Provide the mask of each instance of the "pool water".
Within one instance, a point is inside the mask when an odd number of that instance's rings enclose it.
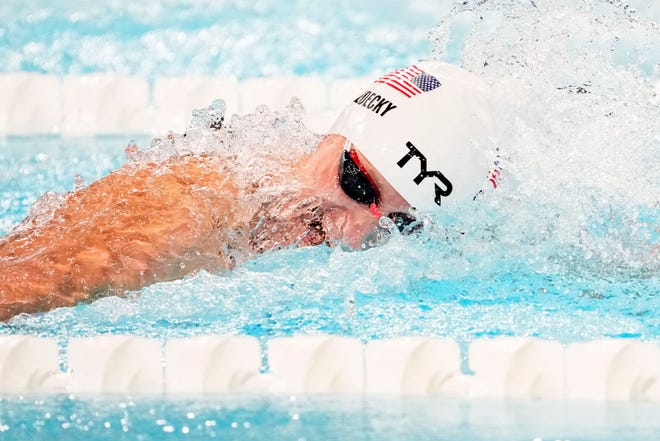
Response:
[[[258,1],[232,0],[222,2],[181,0],[149,0],[137,3],[123,0],[97,4],[90,1],[76,2],[67,0],[43,1],[5,0],[0,6],[0,16],[7,18],[0,25],[0,71],[26,71],[59,74],[103,72],[115,72],[152,78],[173,75],[211,74],[226,77],[246,78],[263,76],[325,74],[344,77],[383,71],[394,65],[411,63],[428,54],[432,46],[426,35],[449,7],[449,3],[398,0],[357,2],[343,0],[308,2],[301,0],[286,1],[262,0]]]
[[[504,240],[497,236],[497,226],[489,223],[479,225],[428,226],[426,233],[412,237],[395,237],[383,246],[359,252],[326,247],[287,250],[258,256],[233,272],[217,275],[203,272],[179,281],[155,284],[128,298],[109,297],[73,308],[62,308],[42,314],[18,316],[0,327],[0,333],[31,333],[67,341],[70,337],[117,333],[128,333],[164,339],[205,334],[247,334],[265,339],[298,333],[323,332],[367,339],[411,335],[445,335],[465,344],[477,337],[505,335],[542,337],[568,343],[607,337],[658,339],[660,332],[659,274],[651,268],[602,268],[603,262],[587,260],[583,250],[561,249],[562,244],[524,243],[524,236],[504,241],[520,240],[517,250],[498,250]],[[84,171],[83,183],[105,175],[125,161],[122,145],[127,138],[115,137],[70,140],[52,137],[7,139],[0,157],[4,228],[9,229],[24,217],[37,196],[49,191],[62,192],[74,189],[74,169]],[[493,255],[484,255],[482,247],[487,247]],[[623,226],[611,225],[606,228],[613,231]],[[640,247],[646,246],[640,233]]]
[[[137,440],[142,441],[180,439],[262,440],[267,439],[305,441],[445,440],[450,441],[522,440],[528,441],[551,440],[592,441],[609,439],[622,441],[657,439],[659,428],[657,421],[657,406],[641,403],[636,404],[579,402],[575,403],[511,401],[484,401],[478,402],[415,398],[399,399],[381,397],[364,400],[344,397],[297,397],[247,398],[243,397],[178,399],[165,400],[104,398],[100,397],[74,398],[63,396],[38,400],[4,400],[0,403],[10,409],[4,411],[0,429],[3,439],[52,439],[54,433],[63,439],[78,440]]]
[[[501,186],[454,216],[433,216],[421,234],[390,239],[384,246],[356,253],[328,246],[263,254],[230,273],[200,273],[178,281],[155,284],[125,298],[108,297],[89,304],[18,317],[0,326],[0,334],[29,334],[55,338],[64,347],[71,337],[126,333],[162,339],[207,334],[247,334],[265,340],[278,336],[320,332],[369,339],[409,335],[447,336],[463,347],[476,338],[507,335],[543,337],[565,343],[611,337],[660,341],[660,178],[658,9],[653,2],[503,0],[486,2],[412,1],[315,3],[262,1],[196,2],[175,0],[134,5],[127,1],[82,6],[77,2],[2,2],[0,16],[16,18],[0,23],[0,72],[29,71],[53,74],[117,72],[146,77],[202,73],[247,79],[255,76],[319,74],[334,78],[359,76],[403,66],[420,58],[441,58],[476,71],[492,86],[503,175]],[[61,397],[0,399],[1,438],[159,439],[169,437],[247,439],[495,439],[648,440],[660,435],[657,405],[586,403],[470,402],[435,400],[321,399],[301,398],[185,400]],[[0,139],[0,234],[5,234],[29,214],[30,206],[44,193],[74,190],[77,174],[87,184],[126,162],[124,147],[133,141],[146,150],[151,141],[140,134],[79,139],[52,137],[11,137]],[[249,117],[262,132],[272,130],[272,120],[291,111],[275,109],[280,114]],[[256,149],[267,148],[247,132]]]

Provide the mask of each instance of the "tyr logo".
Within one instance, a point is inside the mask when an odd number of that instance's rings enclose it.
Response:
[[[432,170],[427,170],[427,159],[411,142],[407,142],[406,145],[410,151],[396,163],[402,169],[409,161],[414,156],[418,158],[420,163],[420,173],[412,180],[418,185],[425,179],[429,177],[435,178],[442,184],[444,188],[442,188],[435,182],[435,196],[434,201],[439,207],[441,204],[441,198],[442,196],[446,197],[450,195],[453,188],[452,184],[440,171]]]

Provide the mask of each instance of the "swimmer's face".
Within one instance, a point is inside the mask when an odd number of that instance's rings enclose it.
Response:
[[[353,248],[360,248],[366,237],[372,234],[378,225],[378,216],[373,213],[368,204],[359,202],[350,197],[341,187],[339,179],[339,163],[344,151],[345,138],[337,135],[330,135],[322,140],[315,155],[319,165],[316,185],[320,184],[321,196],[323,201],[322,206],[324,212],[323,225],[327,240],[340,242]],[[356,148],[357,157],[360,163],[370,177],[379,194],[377,209],[384,215],[394,212],[405,212],[411,207],[403,198],[382,176]]]

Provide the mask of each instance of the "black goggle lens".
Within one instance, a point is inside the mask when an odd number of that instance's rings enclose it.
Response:
[[[378,192],[369,179],[356,163],[350,155],[348,151],[344,151],[339,164],[339,177],[340,185],[345,194],[352,199],[360,203],[369,205],[378,203]],[[416,217],[404,212],[392,212],[387,214],[399,231],[403,234],[410,234],[421,229],[422,225],[418,223]]]
[[[377,191],[347,151],[344,151],[342,158],[339,165],[339,175],[340,185],[345,194],[355,201],[364,204],[368,204],[377,203],[378,195]]]

